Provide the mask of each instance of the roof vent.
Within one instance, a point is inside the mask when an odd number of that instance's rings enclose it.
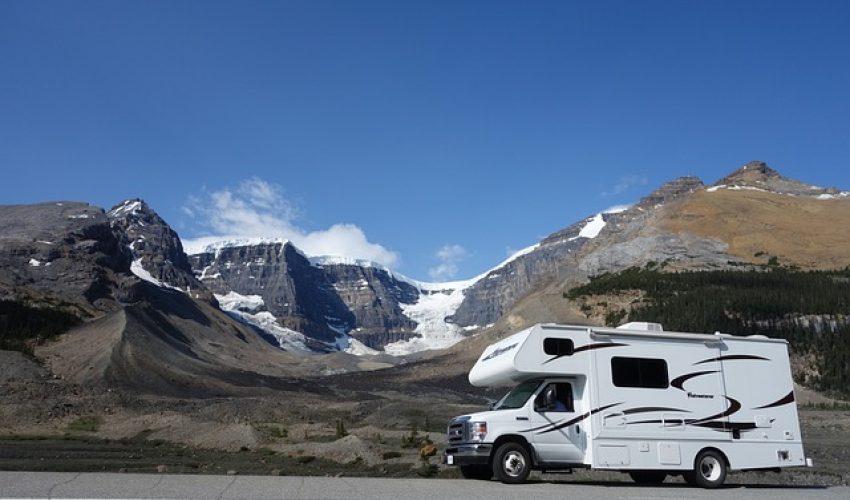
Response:
[[[629,330],[633,330],[653,332],[664,332],[662,325],[658,323],[642,322],[630,322],[624,324],[617,327],[617,329]]]

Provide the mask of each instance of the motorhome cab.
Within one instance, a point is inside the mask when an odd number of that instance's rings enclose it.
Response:
[[[615,329],[551,324],[538,324],[487,347],[468,375],[474,386],[514,386],[490,411],[456,417],[450,421],[444,462],[459,466],[464,477],[488,479],[494,475],[505,483],[522,483],[532,469],[547,471],[587,468],[628,472],[637,483],[660,483],[669,475],[682,475],[689,484],[710,488],[721,486],[728,471],[766,469],[809,465],[802,446],[786,341],[757,336],[741,337],[724,334],[671,333],[652,323],[630,323]]]

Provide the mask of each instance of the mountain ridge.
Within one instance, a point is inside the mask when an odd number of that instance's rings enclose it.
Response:
[[[471,279],[444,283],[428,283],[408,278],[382,265],[360,260],[328,256],[303,256],[317,267],[344,274],[359,273],[355,269],[371,268],[383,273],[389,286],[406,288],[410,292],[397,297],[372,295],[371,308],[382,310],[384,334],[377,331],[375,321],[364,323],[359,319],[367,309],[360,303],[361,312],[350,317],[335,328],[366,344],[370,349],[389,350],[401,355],[412,351],[395,347],[406,343],[412,348],[440,348],[495,323],[526,295],[539,288],[566,280],[577,282],[599,273],[618,270],[647,261],[670,261],[674,267],[712,269],[753,260],[733,246],[733,253],[722,235],[709,234],[669,223],[665,214],[672,213],[692,198],[719,191],[739,192],[761,190],[767,193],[811,198],[822,202],[828,196],[838,199],[847,195],[834,188],[824,189],[788,179],[762,161],[751,161],[710,186],[697,177],[685,176],[666,182],[631,206],[617,211],[593,215],[555,232]],[[416,312],[416,305],[437,298],[441,299],[445,306]],[[342,283],[332,276],[331,280],[345,295],[358,295],[351,282]],[[361,287],[370,288],[378,284],[374,276],[360,282]],[[216,245],[216,253],[226,246],[240,246],[247,241]],[[422,342],[429,334],[443,339],[432,343]],[[235,292],[245,294],[247,289],[234,287]],[[258,241],[275,241],[272,237]],[[430,327],[419,326],[426,321]]]
[[[535,320],[547,321],[575,317],[538,305],[558,303],[548,298],[531,307],[536,313],[516,313],[536,297],[569,283],[579,283],[595,275],[649,262],[663,262],[671,269],[720,269],[774,258],[807,268],[850,265],[850,261],[834,249],[850,244],[829,222],[850,220],[849,194],[834,188],[822,188],[787,179],[763,162],[753,161],[708,186],[694,176],[684,176],[665,183],[628,208],[592,215],[553,233],[472,279],[442,283],[415,281],[376,263],[330,256],[308,256],[289,241],[269,237],[207,244],[202,252],[188,256],[177,233],[140,198],[126,200],[107,211],[82,203],[56,202],[33,206],[2,207],[9,223],[0,237],[13,252],[0,253],[8,264],[0,284],[44,280],[63,265],[46,241],[59,236],[49,227],[76,224],[83,228],[68,233],[95,231],[104,242],[70,243],[91,252],[107,249],[105,255],[93,258],[107,267],[83,267],[96,282],[69,294],[90,319],[145,298],[137,280],[176,290],[223,309],[235,321],[264,335],[275,346],[293,352],[348,352],[379,357],[385,353],[403,358],[423,350],[443,349],[500,323],[516,327]],[[33,235],[31,229],[12,221],[14,213],[41,212],[43,236]],[[767,224],[762,232],[753,228],[748,219]],[[793,227],[801,237],[793,238],[782,227]],[[12,286],[4,286],[0,291],[13,298]],[[48,208],[57,214],[45,216]]]

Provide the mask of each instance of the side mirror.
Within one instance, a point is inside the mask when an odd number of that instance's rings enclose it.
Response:
[[[554,407],[555,403],[556,396],[555,391],[555,387],[551,385],[546,389],[544,396],[544,405],[546,409],[550,409]]]
[[[555,401],[555,390],[554,386],[549,386],[539,396],[535,406],[535,411],[548,411],[554,407]]]
[[[495,404],[496,406],[497,401],[492,400],[488,400],[488,409],[492,411],[493,410],[495,409]]]

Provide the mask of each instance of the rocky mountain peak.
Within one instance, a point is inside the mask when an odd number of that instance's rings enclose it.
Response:
[[[129,247],[133,255],[133,264],[131,268],[136,275],[144,279],[165,284],[190,293],[193,297],[213,303],[214,299],[210,291],[196,278],[178,235],[146,202],[139,198],[133,198],[120,203],[106,213],[112,227],[123,231],[129,243]]]
[[[656,190],[645,197],[636,205],[637,208],[650,209],[658,205],[665,204],[690,194],[706,186],[699,177],[691,176],[683,176],[668,182],[664,184]]]
[[[785,177],[762,161],[751,161],[734,172],[716,182],[710,190],[722,188],[742,189],[740,188],[752,189],[788,195],[799,196],[817,197],[823,199],[848,196],[835,187],[824,188],[815,186]]]
[[[715,185],[759,185],[772,180],[785,179],[780,173],[770,167],[763,161],[754,160],[747,163],[732,173],[718,181]]]

